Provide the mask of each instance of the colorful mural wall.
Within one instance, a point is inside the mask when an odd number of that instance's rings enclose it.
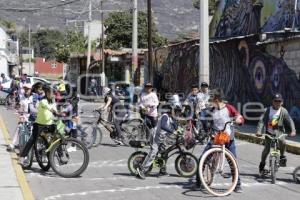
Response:
[[[210,27],[210,33],[211,37],[231,37],[245,35],[254,34],[262,32],[272,32],[282,30],[286,28],[291,28],[293,27],[300,28],[299,13],[297,10],[295,13],[295,0],[221,0]],[[297,7],[300,8],[300,1],[298,1]]]
[[[210,48],[210,84],[212,88],[221,87],[224,91],[228,101],[235,103],[261,102],[267,105],[270,103],[272,95],[276,92],[280,92],[283,96],[285,100],[285,105],[289,108],[295,104],[297,98],[300,98],[300,83],[296,73],[288,67],[284,59],[284,51],[280,57],[275,57],[269,54],[265,51],[266,45],[255,45],[258,39],[256,35],[242,39],[233,39],[228,41],[216,43],[211,43]],[[156,50],[155,55],[155,79],[154,83],[161,93],[178,91],[187,93],[191,85],[198,83],[198,73],[199,51],[198,41],[194,40],[186,43],[176,45],[161,49]],[[300,45],[300,40],[297,41]]]

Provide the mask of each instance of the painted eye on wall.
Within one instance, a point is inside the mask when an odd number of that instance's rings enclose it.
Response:
[[[253,77],[254,83],[258,93],[262,93],[264,88],[266,77],[266,71],[265,66],[262,60],[258,59],[255,62],[253,72]]]

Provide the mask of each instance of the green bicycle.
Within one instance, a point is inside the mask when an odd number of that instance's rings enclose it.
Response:
[[[51,167],[55,173],[62,177],[67,178],[72,178],[77,177],[85,171],[88,166],[89,160],[89,153],[87,148],[84,143],[76,139],[69,136],[68,131],[65,126],[61,119],[56,119],[55,122],[55,131],[47,130],[43,131],[38,137],[35,146],[35,152],[38,163],[43,170],[47,171]]]
[[[277,137],[276,136],[272,136],[267,134],[263,134],[264,137],[268,137],[271,141],[271,149],[269,159],[269,168],[271,176],[271,180],[272,184],[275,184],[276,182],[276,173],[277,173],[280,166],[280,151],[278,148],[279,139],[280,139],[287,136],[287,134],[283,134]]]

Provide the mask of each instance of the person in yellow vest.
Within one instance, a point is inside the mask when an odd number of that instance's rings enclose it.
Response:
[[[66,87],[65,83],[63,79],[61,79],[59,84],[58,87],[58,91],[59,91],[61,95],[65,95],[66,93]]]

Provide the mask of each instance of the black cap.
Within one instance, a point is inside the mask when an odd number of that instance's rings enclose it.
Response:
[[[152,83],[148,82],[150,83],[145,84],[144,87],[151,87],[152,88],[153,87]]]
[[[207,82],[202,82],[201,85],[201,87],[209,87],[209,86]]]
[[[272,99],[276,101],[283,101],[283,98],[281,94],[280,93],[276,93],[274,94]]]

